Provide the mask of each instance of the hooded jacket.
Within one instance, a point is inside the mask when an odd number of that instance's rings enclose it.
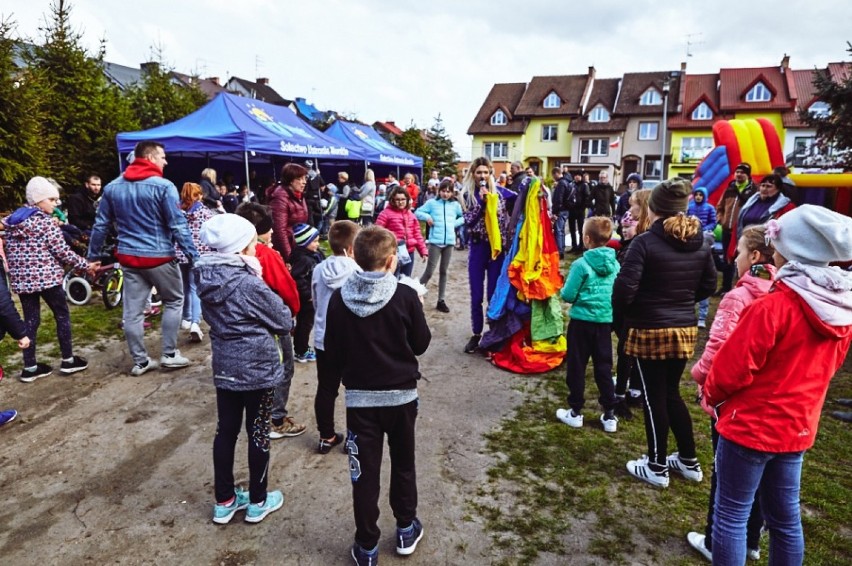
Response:
[[[738,217],[740,207],[757,191],[750,177],[741,191],[736,184],[735,180],[731,181],[722,196],[716,207],[718,223],[722,225],[724,230],[732,230]]]
[[[200,257],[193,270],[205,320],[210,326],[213,377],[216,388],[238,391],[249,391],[271,388],[281,384],[284,376],[280,349],[276,336],[288,333],[294,328],[290,311],[260,277],[236,254],[211,253]]]
[[[707,190],[703,187],[698,187],[693,193],[693,195],[700,192],[703,196],[703,201],[699,204],[693,199],[689,202],[687,213],[688,215],[697,217],[700,220],[703,231],[714,231],[717,221],[716,208],[707,202],[708,196]]]
[[[811,447],[815,441],[820,414],[830,380],[843,363],[852,338],[852,276],[835,268],[836,276],[833,290],[814,282],[803,282],[800,276],[784,278],[785,267],[777,273],[779,279],[768,294],[755,300],[743,313],[739,323],[716,356],[703,389],[708,403],[716,408],[718,433],[729,440],[750,449],[773,453],[802,451]]]
[[[285,262],[289,262],[292,251],[296,245],[292,228],[301,223],[307,223],[309,214],[307,205],[303,193],[296,194],[291,188],[278,184],[267,188],[266,193],[267,201],[273,221],[272,245],[280,253]]]
[[[315,310],[314,327],[314,345],[316,349],[324,350],[324,340],[326,324],[326,316],[330,298],[335,289],[339,289],[349,277],[353,273],[362,271],[353,258],[335,255],[326,259],[314,269],[311,284],[311,294]]]
[[[392,232],[399,240],[404,240],[409,254],[413,254],[415,248],[423,258],[428,256],[428,250],[425,244],[419,223],[413,212],[408,209],[401,210],[393,206],[386,206],[378,216],[376,220],[376,224],[385,228]]]
[[[73,252],[66,242],[59,227],[49,215],[34,206],[25,206],[18,209],[3,221],[6,227],[6,254],[12,291],[19,294],[36,293],[61,284],[65,274],[64,265],[79,270],[85,270],[89,264],[84,258]]]
[[[455,245],[456,237],[455,229],[464,223],[463,213],[460,204],[454,200],[446,200],[439,198],[429,200],[415,211],[416,218],[423,221],[432,220],[433,223],[429,230],[428,243],[441,247]]]
[[[572,263],[569,273],[561,292],[562,299],[573,305],[569,313],[570,319],[599,323],[609,323],[613,322],[612,311],[612,289],[619,267],[614,249],[607,247],[600,247],[586,251],[582,257]]]

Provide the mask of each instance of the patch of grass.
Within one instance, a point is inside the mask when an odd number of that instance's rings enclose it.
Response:
[[[583,429],[570,429],[555,418],[555,409],[566,406],[567,390],[564,380],[564,368],[536,377],[525,376],[521,389],[526,397],[512,417],[505,420],[500,429],[487,435],[487,448],[498,462],[487,472],[488,480],[468,503],[470,511],[481,518],[498,548],[511,549],[513,558],[502,561],[506,564],[531,564],[540,553],[568,555],[577,549],[568,547],[568,540],[582,540],[587,552],[614,564],[637,561],[669,565],[698,563],[698,558],[685,541],[687,531],[704,529],[712,461],[709,418],[693,401],[695,388],[687,372],[680,388],[692,415],[699,459],[705,469],[705,480],[699,484],[685,481],[674,473],[669,489],[659,490],[630,477],[624,463],[647,452],[642,413],[634,409],[633,421],[620,420],[617,434],[605,434],[598,420],[597,394],[590,368],[587,374],[585,422]],[[807,564],[851,564],[852,560],[852,485],[848,468],[852,459],[852,434],[848,425],[826,414],[843,407],[830,403],[833,398],[852,398],[852,361],[846,364],[832,382],[816,445],[806,454],[801,485]],[[763,551],[765,556],[768,537],[763,536]],[[670,452],[677,448],[670,436]]]

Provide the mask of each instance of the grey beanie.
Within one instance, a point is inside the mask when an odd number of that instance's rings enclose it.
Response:
[[[665,181],[659,184],[653,189],[648,202],[649,209],[661,217],[670,217],[682,212],[684,213],[688,210],[689,198],[693,191],[691,183],[687,180],[678,178]]]
[[[796,261],[806,265],[826,266],[831,262],[852,260],[852,218],[843,215],[820,206],[805,204],[790,211],[779,218],[768,222],[766,233],[776,250],[788,261]]]

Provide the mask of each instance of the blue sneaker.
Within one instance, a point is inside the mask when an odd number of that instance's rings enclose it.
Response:
[[[294,354],[294,360],[299,363],[308,363],[316,361],[316,354],[314,350],[310,348],[302,355]]]
[[[413,554],[419,541],[422,539],[424,532],[423,526],[419,519],[414,518],[411,525],[404,529],[397,528],[397,542],[396,553],[402,555],[409,555]]]
[[[219,524],[225,524],[229,523],[237,511],[243,510],[247,508],[249,504],[249,493],[243,490],[238,485],[235,489],[235,497],[229,506],[217,503],[214,505],[213,522]]]
[[[351,551],[351,555],[357,566],[377,566],[378,562],[378,545],[371,550],[367,550],[361,547],[357,542],[353,544]]]
[[[249,503],[245,517],[245,521],[251,523],[257,523],[263,520],[269,514],[279,509],[283,506],[284,500],[283,494],[279,491],[271,491],[267,493],[266,500],[261,504]]]
[[[18,414],[16,410],[8,410],[0,412],[0,427],[10,422],[15,419]]]

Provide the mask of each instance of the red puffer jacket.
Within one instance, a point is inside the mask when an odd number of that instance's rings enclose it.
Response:
[[[407,248],[410,254],[416,249],[422,257],[428,257],[428,251],[421,231],[419,222],[412,211],[407,209],[401,210],[393,206],[386,206],[379,215],[376,221],[377,225],[384,227],[396,235],[398,239],[405,240]]]
[[[267,201],[273,221],[273,227],[272,242],[274,249],[280,253],[285,262],[288,261],[292,250],[295,246],[294,233],[294,227],[298,224],[308,222],[308,209],[302,192],[297,195],[291,188],[280,185],[274,185],[266,189]]]

